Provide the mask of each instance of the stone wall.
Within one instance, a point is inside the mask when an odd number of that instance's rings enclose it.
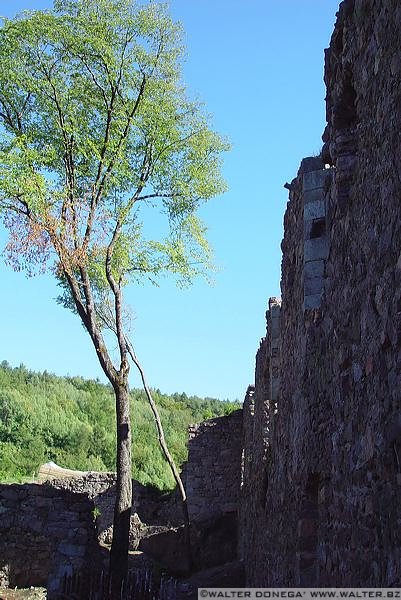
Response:
[[[242,410],[238,410],[228,416],[210,419],[200,424],[190,426],[189,431],[188,461],[185,466],[183,474],[188,497],[188,507],[191,521],[209,520],[231,512],[236,514],[240,489],[242,454],[243,447],[242,440]]]
[[[254,549],[260,546],[259,537],[261,533],[254,524],[262,522],[265,508],[265,499],[267,487],[267,469],[270,456],[269,451],[272,433],[272,426],[277,409],[279,375],[278,371],[280,354],[278,345],[280,328],[280,301],[273,297],[269,302],[269,309],[266,314],[266,319],[269,324],[266,337],[262,339],[256,357],[255,386],[249,386],[245,397],[243,409],[243,430],[244,434],[243,471],[241,486],[239,515],[240,531],[239,546],[241,555],[248,556],[254,555]]]
[[[64,576],[108,565],[108,553],[101,549],[103,544],[111,544],[116,475],[112,473],[82,473],[57,469],[63,472],[63,478],[55,479],[51,474],[49,480],[38,483],[19,485],[0,485],[0,587],[26,587],[39,585],[47,587],[50,599],[56,593]],[[182,511],[177,494],[164,494],[133,481],[133,499],[130,542],[131,550],[136,550],[141,540],[183,522]]]
[[[132,485],[133,498],[131,516],[131,531],[130,542],[131,550],[136,550],[140,539],[149,534],[149,529],[160,526],[180,526],[183,522],[183,515],[178,492],[164,493],[133,480]],[[89,472],[77,477],[68,477],[60,479],[53,479],[48,482],[51,486],[60,490],[67,490],[84,494],[92,501],[96,510],[96,528],[99,541],[106,544],[111,544],[113,527],[114,507],[116,491],[115,487],[116,481],[116,473]]]
[[[190,570],[201,571],[234,561],[238,555],[238,513],[242,471],[243,437],[242,431],[243,427],[242,409],[227,416],[211,419],[189,427],[188,461],[183,465],[182,478],[186,490],[188,510],[191,523],[190,533],[192,554],[192,562],[190,566],[183,527],[156,528],[140,541],[139,548],[156,560],[175,575],[182,575]],[[164,507],[159,503],[157,515],[170,522],[174,517],[176,525],[183,522],[182,504],[177,489],[166,501]]]
[[[242,489],[241,544],[249,586],[401,586],[401,395],[401,204],[400,200],[401,144],[401,6],[398,0],[347,0],[341,3],[330,47],[326,52],[327,120],[322,157],[303,160],[297,178],[292,182],[285,220],[278,366],[279,388],[275,401],[271,383],[271,357],[269,337],[274,322],[269,318],[268,333],[257,355],[255,389],[248,392],[244,408],[245,426],[244,477]]]
[[[94,504],[85,495],[57,489],[44,484],[30,484],[18,485],[0,485],[0,586],[7,587],[47,586],[48,590],[48,597],[52,598],[59,587],[63,577],[84,568],[89,568],[97,561],[99,557],[93,513]]]
[[[41,482],[21,485],[0,485],[0,587],[28,587],[34,585],[47,587],[49,599],[55,597],[64,576],[92,569],[107,564],[107,555],[98,544],[111,544],[116,476],[112,473],[76,473],[58,468],[54,465],[46,474],[49,479]],[[189,512],[192,520],[192,541],[196,567],[200,569],[211,567],[235,559],[237,551],[237,512],[241,479],[242,443],[242,410],[228,416],[214,419],[190,427],[189,459],[184,468],[183,476],[187,487]],[[185,572],[188,558],[182,556],[183,541],[182,536],[183,513],[179,492],[164,494],[133,481],[133,500],[131,526],[131,549],[135,550],[139,546],[174,572]]]

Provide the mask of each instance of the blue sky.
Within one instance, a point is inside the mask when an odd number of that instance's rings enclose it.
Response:
[[[166,279],[159,288],[146,285],[129,289],[126,294],[135,316],[133,333],[138,355],[142,360],[151,385],[166,391],[242,400],[248,384],[253,382],[255,353],[265,332],[265,313],[268,297],[280,294],[280,276],[282,225],[288,195],[282,184],[295,177],[301,158],[320,152],[325,119],[323,72],[324,48],[328,46],[339,1],[333,0],[170,0],[172,16],[184,24],[188,54],[184,69],[184,78],[190,92],[203,100],[212,116],[213,127],[231,140],[233,150],[225,158],[224,173],[230,189],[224,196],[212,199],[201,211],[209,230],[209,236],[218,269],[213,287],[201,280],[185,291]],[[17,366],[22,362],[31,369],[103,379],[101,370],[86,333],[75,316],[56,304],[57,288],[51,277],[43,276],[27,279],[23,273],[15,273],[1,261],[1,279],[0,312],[3,316],[0,339],[0,359]],[[0,15],[10,17],[20,10],[50,8],[49,0],[1,0]],[[132,371],[131,386],[139,386],[138,376]],[[0,242],[4,242],[4,232],[0,232]]]

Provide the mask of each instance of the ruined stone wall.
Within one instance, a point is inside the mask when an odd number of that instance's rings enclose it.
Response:
[[[89,569],[99,558],[93,512],[94,505],[85,495],[64,490],[58,490],[45,484],[30,484],[16,485],[0,485],[0,585],[6,587],[46,586],[48,590],[48,597],[52,599],[64,576],[85,568]]]
[[[73,472],[59,479],[53,477],[53,469],[49,479],[40,483],[0,485],[0,587],[29,587],[34,585],[47,587],[49,598],[56,597],[64,576],[95,569],[107,562],[107,555],[98,543],[111,543],[116,476],[112,473],[80,473],[75,477]],[[237,550],[237,514],[241,477],[242,447],[242,409],[226,417],[216,418],[190,427],[189,460],[185,466],[183,475],[187,486],[189,512],[193,522],[192,541],[196,558],[196,566],[202,569],[235,559]],[[133,499],[130,544],[134,550],[142,543],[142,549],[157,557],[156,548],[162,549],[168,564],[174,572],[179,572],[186,559],[181,557],[181,565],[177,563],[183,543],[181,526],[183,522],[182,504],[178,492],[164,494],[133,481]]]
[[[255,390],[245,404],[245,463],[241,517],[241,549],[245,562],[249,586],[401,586],[401,577],[401,425],[401,180],[401,52],[401,5],[398,0],[347,0],[341,3],[335,30],[326,56],[327,120],[322,158],[304,160],[291,188],[283,241],[281,327],[279,342],[279,387],[276,413],[267,374],[271,373],[269,353],[258,354]],[[269,433],[266,439],[252,424],[257,413],[263,414],[269,406]],[[250,468],[246,466],[246,456],[263,448],[267,454]],[[249,504],[252,486],[263,498]],[[261,348],[268,347],[268,335]]]
[[[190,426],[189,431],[188,461],[185,466],[183,474],[188,497],[188,507],[191,520],[196,521],[209,520],[225,514],[237,511],[241,479],[242,448],[242,410],[238,410],[227,416],[210,419],[200,424]]]
[[[243,461],[243,423],[242,410],[237,410],[229,415],[208,420],[189,427],[188,461],[183,465],[182,478],[187,494],[187,502],[191,525],[192,568],[202,570],[235,561],[238,555],[238,513]],[[188,571],[189,566],[184,533],[182,526],[174,529],[160,528],[141,540],[139,548],[162,564],[173,573],[181,575]],[[166,501],[164,509],[159,498],[158,517],[163,516],[171,524],[171,516],[180,518],[179,524],[183,522],[182,504],[177,489]],[[137,511],[140,517],[143,512]]]
[[[278,346],[280,323],[280,301],[275,298],[270,300],[266,318],[270,324],[266,337],[262,339],[256,357],[255,386],[249,386],[244,402],[243,413],[244,446],[243,457],[243,472],[241,485],[239,519],[240,528],[239,551],[241,555],[254,555],[254,548],[258,548],[260,532],[254,526],[254,522],[262,522],[264,513],[267,484],[267,470],[270,457],[269,449],[272,432],[272,425],[277,408],[279,350]]]
[[[183,523],[183,516],[180,498],[177,491],[170,493],[163,493],[153,488],[144,486],[136,480],[132,480],[132,492],[133,498],[132,502],[130,546],[131,550],[136,550],[140,538],[146,535],[149,528],[167,525],[176,526]],[[98,538],[101,543],[112,544],[114,508],[116,493],[116,473],[89,472],[81,476],[53,479],[47,483],[53,487],[62,490],[84,494],[93,501],[96,511],[96,527]]]

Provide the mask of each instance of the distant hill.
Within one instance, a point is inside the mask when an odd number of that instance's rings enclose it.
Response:
[[[100,382],[79,377],[60,377],[46,372],[40,373],[30,371],[24,366],[13,368],[4,360],[0,365],[0,481],[16,481],[36,475],[39,465],[50,460],[66,468],[82,470],[113,471],[115,463],[115,428],[114,399],[111,387]],[[239,408],[239,403],[224,402],[211,398],[188,397],[185,393],[169,395],[153,390],[154,398],[159,408],[170,448],[179,465],[186,461],[187,424],[227,414]],[[154,420],[142,390],[134,389],[131,393],[132,400],[133,456],[133,477],[144,484],[151,484],[163,490],[174,488],[174,482],[158,446]]]

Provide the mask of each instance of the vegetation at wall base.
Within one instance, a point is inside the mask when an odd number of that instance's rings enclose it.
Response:
[[[36,476],[39,465],[51,460],[63,467],[80,470],[111,471],[115,470],[115,419],[114,396],[110,385],[80,377],[60,377],[46,372],[42,373],[31,371],[23,365],[13,368],[4,360],[0,365],[0,478],[2,482],[22,481]],[[187,458],[187,428],[189,424],[229,413],[239,408],[239,403],[225,402],[210,398],[189,397],[185,393],[169,395],[153,390],[154,397],[159,407],[165,428],[166,436],[175,459],[180,466]],[[173,489],[174,481],[158,445],[154,421],[143,391],[134,388],[131,392],[131,406],[133,437],[133,477],[144,484],[153,485],[162,490]]]

